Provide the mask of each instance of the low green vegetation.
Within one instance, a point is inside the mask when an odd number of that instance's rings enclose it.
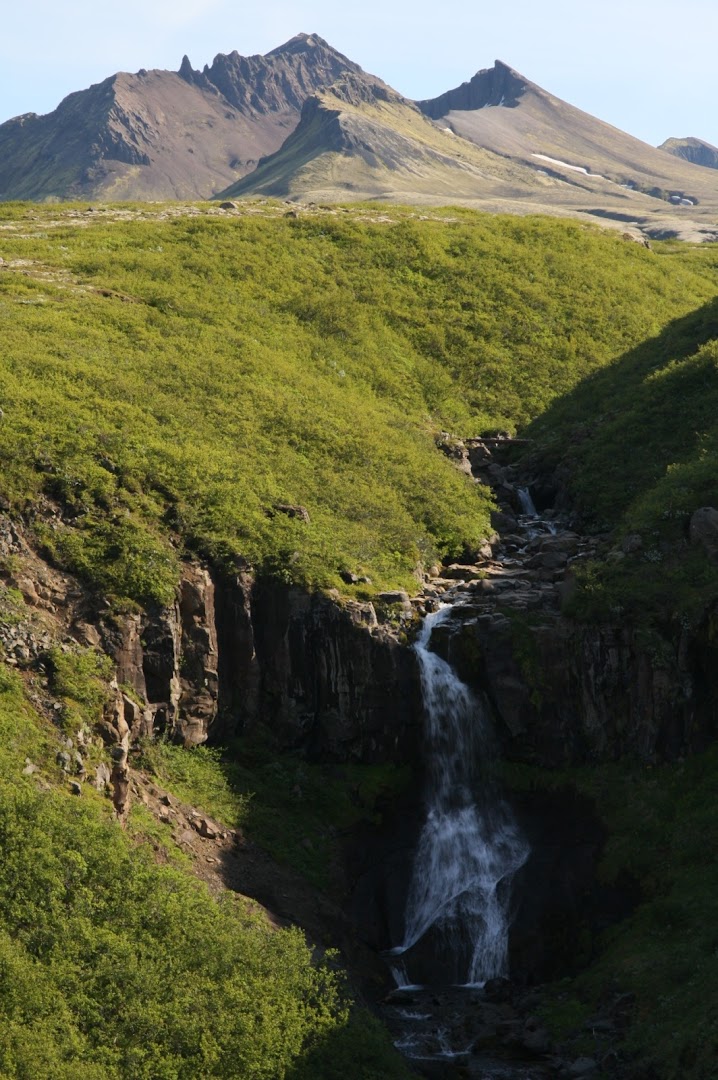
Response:
[[[2,331],[0,457],[3,494],[19,509],[48,498],[62,508],[62,522],[43,511],[35,523],[46,550],[107,596],[144,603],[168,601],[177,576],[177,559],[186,545],[230,564],[238,554],[275,575],[320,586],[339,586],[342,567],[370,577],[374,586],[410,586],[415,565],[455,554],[487,533],[489,500],[434,449],[435,434],[443,427],[468,436],[488,426],[514,428],[538,415],[592,372],[612,363],[715,295],[712,259],[688,250],[659,256],[621,238],[575,222],[489,217],[466,211],[438,212],[424,221],[408,210],[319,212],[288,220],[270,203],[230,217],[213,208],[111,208],[100,211],[4,204],[0,208],[0,327]],[[279,507],[305,506],[309,521]]]
[[[0,666],[0,1070],[7,1080],[158,1080],[191,1080],[216,1077],[306,1080],[314,1076],[335,1076],[340,1063],[362,1080],[401,1079],[407,1074],[382,1030],[370,1016],[353,1008],[331,956],[317,964],[299,931],[276,931],[234,895],[218,901],[183,869],[180,859],[161,867],[154,856],[152,823],[133,820],[127,833],[110,817],[110,803],[85,783],[82,798],[71,795],[55,759],[59,743],[57,730],[37,715],[26,700],[22,678]],[[55,676],[80,701],[96,675],[78,671],[75,662]],[[27,758],[37,770],[23,774]]]
[[[616,764],[552,774],[512,766],[509,777],[514,786],[573,785],[593,800],[608,837],[599,870],[601,880],[608,885],[629,877],[640,887],[641,900],[631,915],[612,926],[593,942],[593,958],[579,978],[555,984],[545,1014],[558,1038],[582,1031],[585,1020],[618,992],[635,995],[624,1049],[641,1065],[636,1074],[661,1076],[662,1080],[711,1080],[718,1057],[718,934],[715,921],[715,898],[718,891],[718,866],[714,857],[718,837],[718,748],[674,764],[651,767]]]
[[[70,731],[85,726],[89,732],[102,716],[103,707],[108,703],[109,695],[107,683],[113,672],[112,658],[91,649],[65,649],[57,647],[51,649],[47,657],[53,693],[63,701],[62,719],[66,728]]]
[[[595,530],[612,530],[618,541],[627,536],[639,537],[639,548],[606,564],[589,566],[579,577],[583,587],[574,606],[575,613],[589,619],[620,616],[690,626],[699,621],[711,598],[718,595],[718,568],[707,559],[704,550],[689,548],[689,524],[692,513],[702,506],[718,506],[718,303],[712,299],[593,375],[543,413],[528,430],[543,447],[544,463],[564,462],[575,503],[585,523]],[[697,251],[693,257],[713,266],[713,256]]]
[[[411,768],[391,765],[316,765],[276,749],[268,732],[259,731],[223,749],[200,746],[188,751],[169,743],[154,742],[143,745],[141,766],[177,797],[202,810],[230,828],[238,828],[272,854],[280,862],[292,867],[318,888],[329,892],[341,884],[334,873],[340,862],[339,834],[361,820],[378,821],[382,805],[401,793],[412,779]]]

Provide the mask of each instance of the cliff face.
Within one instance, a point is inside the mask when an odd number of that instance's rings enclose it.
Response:
[[[261,721],[271,729],[281,747],[301,748],[315,758],[372,762],[413,758],[421,703],[413,656],[390,631],[379,627],[372,605],[348,602],[340,606],[327,597],[272,582],[257,582],[247,572],[220,581],[206,569],[189,563],[184,569],[176,604],[158,613],[104,619],[101,626],[104,647],[116,661],[118,682],[131,687],[146,706],[135,714],[132,736],[166,733],[187,746],[248,730]]]
[[[518,73],[498,59],[493,68],[481,70],[468,81],[436,98],[417,102],[419,108],[429,117],[436,120],[442,118],[452,111],[472,111],[491,106],[515,107],[524,93],[532,85]]]
[[[188,746],[246,731],[261,721],[273,731],[280,746],[304,749],[309,755],[331,760],[372,762],[415,759],[420,732],[420,695],[414,653],[399,641],[396,631],[379,623],[370,603],[344,602],[274,581],[256,580],[248,568],[231,577],[221,576],[196,562],[185,562],[173,605],[161,610],[114,614],[70,576],[49,565],[34,549],[23,526],[0,514],[0,588],[17,609],[11,620],[0,622],[0,642],[7,663],[31,673],[54,647],[66,652],[82,647],[104,651],[114,660],[116,698],[105,721],[108,740],[119,743],[128,728],[130,742],[144,736],[166,735]]]
[[[692,137],[685,138],[669,138],[658,148],[675,156],[697,165],[708,168],[718,169],[718,148],[703,140]]]
[[[299,748],[317,758],[371,762],[417,760],[421,738],[421,691],[414,653],[389,623],[379,624],[373,604],[345,601],[253,576],[248,567],[227,578],[196,562],[185,562],[174,603],[163,610],[119,615],[106,612],[69,576],[50,566],[33,550],[21,525],[3,517],[0,530],[1,586],[23,595],[17,617],[0,628],[7,662],[29,669],[53,646],[101,648],[113,658],[131,738],[162,732],[189,746],[268,724],[283,747]],[[704,747],[718,732],[718,611],[707,611],[700,626],[669,640],[625,624],[579,624],[559,613],[560,594],[570,585],[569,558],[578,540],[555,535],[534,542],[522,568],[500,579],[493,573],[490,547],[483,555],[483,578],[470,566],[452,566],[445,581],[430,580],[415,607],[430,607],[456,587],[467,589],[433,641],[466,682],[488,697],[506,755],[512,760],[552,767],[626,756],[648,762],[669,760]]]
[[[708,615],[698,632],[684,631],[676,642],[665,641],[628,625],[583,626],[560,616],[542,616],[534,622],[517,622],[500,616],[472,618],[466,608],[443,645],[448,655],[464,678],[488,695],[508,759],[550,768],[625,757],[650,763],[668,760],[703,749],[718,733],[718,649],[715,638],[715,613]]]

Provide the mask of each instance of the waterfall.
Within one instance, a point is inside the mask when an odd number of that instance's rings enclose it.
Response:
[[[533,518],[538,518],[538,512],[532,498],[528,488],[524,487],[517,487],[516,492],[520,502],[522,513]]]
[[[528,847],[491,777],[491,762],[494,755],[491,727],[486,708],[443,659],[429,648],[432,630],[450,614],[450,604],[425,619],[422,632],[414,647],[419,661],[427,726],[426,749],[429,773],[426,796],[427,813],[416,853],[406,907],[404,941],[393,953],[405,953],[434,926],[442,933],[449,953],[468,963],[465,982],[478,985],[493,977],[507,974],[510,882],[528,856]]]

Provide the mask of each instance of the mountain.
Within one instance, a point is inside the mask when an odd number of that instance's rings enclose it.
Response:
[[[461,203],[492,211],[585,215],[652,236],[679,236],[691,240],[716,239],[715,216],[718,211],[718,189],[704,171],[652,147],[554,97],[499,60],[491,69],[480,71],[471,81],[432,100],[410,102],[375,78],[358,73],[306,99],[299,124],[279,150],[259,163],[258,168],[220,193],[219,198],[256,194],[320,202],[365,199],[419,203]]]
[[[265,195],[308,201],[378,200],[430,205],[461,204],[492,211],[596,217],[636,235],[717,240],[718,188],[711,174],[668,147],[656,149],[555,97],[501,61],[437,98],[413,103],[314,35],[301,34],[264,56],[218,55],[212,64],[196,71],[186,55],[177,72],[155,70],[117,74],[66,99],[46,117],[28,113],[0,125],[0,200],[86,198],[96,200],[197,199]]]
[[[71,94],[49,115],[26,114],[0,125],[0,199],[42,199],[75,198],[108,199],[207,198],[253,168],[259,158],[278,149],[296,125],[305,99],[346,73],[361,73],[360,68],[315,35],[301,34],[264,56],[217,55],[212,65],[196,72],[186,55],[178,72],[156,70],[117,74],[88,89]]]
[[[718,169],[718,148],[703,140],[693,137],[684,138],[669,138],[658,148],[675,156],[704,167]]]
[[[539,87],[498,59],[493,68],[481,70],[468,82],[436,98],[418,102],[419,109],[431,119],[484,148],[600,195],[605,205],[595,209],[603,217],[613,204],[620,221],[620,203],[629,204],[642,217],[666,213],[665,202],[692,208],[692,214],[714,213],[718,205],[718,189],[713,179],[691,166],[580,110]]]
[[[299,124],[278,152],[261,161],[256,170],[222,192],[218,199],[252,194],[309,199],[399,199],[412,202],[430,200],[451,201],[499,195],[523,198],[539,185],[533,173],[461,139],[429,122],[416,105],[373,76],[349,74],[323,92],[306,99]]]

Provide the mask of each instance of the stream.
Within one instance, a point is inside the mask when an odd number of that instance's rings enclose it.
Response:
[[[533,1015],[531,993],[516,994],[511,986],[508,960],[513,878],[529,857],[530,849],[501,790],[494,771],[497,755],[490,708],[481,695],[464,684],[449,663],[431,647],[435,630],[451,633],[451,623],[462,607],[476,604],[475,580],[468,578],[434,583],[434,610],[426,615],[414,648],[419,663],[425,720],[424,741],[426,768],[425,817],[415,852],[405,909],[403,938],[386,956],[396,986],[382,1009],[398,1049],[426,1076],[445,1078],[464,1076],[492,1080],[534,1080],[557,1075],[546,1061],[549,1039]],[[512,588],[504,596],[524,596],[526,571],[539,537],[556,538],[562,527],[538,514],[527,488],[511,485],[515,524],[507,543],[499,540],[491,554],[490,573]]]

